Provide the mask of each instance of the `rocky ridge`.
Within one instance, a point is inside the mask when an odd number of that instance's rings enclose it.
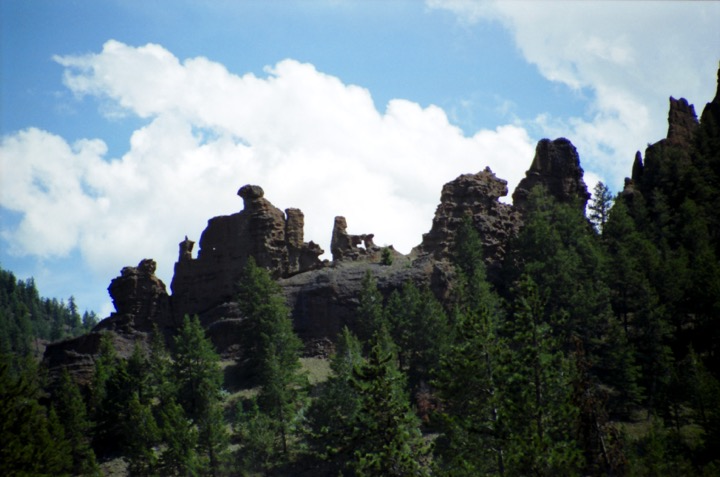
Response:
[[[375,245],[373,234],[348,234],[345,217],[335,217],[331,245],[332,261],[321,261],[322,248],[312,242],[304,242],[304,215],[299,209],[280,210],[264,197],[264,191],[257,185],[244,185],[238,192],[244,203],[243,211],[230,215],[212,218],[200,237],[197,258],[193,258],[194,242],[186,237],[179,244],[179,253],[171,286],[172,294],[168,295],[162,282],[154,274],[155,262],[145,259],[136,267],[125,267],[109,287],[117,312],[101,322],[90,334],[71,340],[50,344],[44,358],[54,370],[65,367],[85,376],[91,375],[93,359],[97,353],[101,333],[110,333],[121,356],[129,355],[133,340],[146,340],[155,325],[170,335],[186,314],[197,314],[220,353],[228,356],[241,357],[245,321],[234,301],[242,268],[250,257],[270,272],[280,285],[291,310],[296,331],[306,344],[307,354],[326,355],[332,348],[332,342],[344,325],[356,328],[355,316],[362,279],[368,271],[376,278],[381,292],[386,296],[409,280],[420,286],[428,286],[440,300],[447,300],[452,290],[453,269],[450,263],[455,235],[462,220],[469,216],[483,240],[485,257],[490,271],[499,267],[510,242],[521,228],[523,207],[530,189],[541,183],[561,201],[575,201],[584,207],[589,197],[576,150],[567,139],[541,140],[530,168],[513,196],[514,206],[498,201],[508,194],[507,182],[499,178],[488,168],[475,174],[464,174],[444,185],[430,232],[423,235],[422,242],[407,257],[389,248],[393,257],[392,265],[381,265],[381,248]]]

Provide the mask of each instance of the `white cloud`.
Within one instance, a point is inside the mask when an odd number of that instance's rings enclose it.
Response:
[[[0,205],[21,214],[19,226],[2,232],[16,254],[64,255],[78,248],[85,261],[101,275],[114,276],[122,266],[133,265],[146,256],[157,259],[161,278],[169,284],[179,242],[186,234],[197,241],[209,217],[240,211],[243,202],[234,194],[246,182],[262,185],[268,199],[280,208],[299,207],[306,213],[305,238],[320,243],[328,253],[334,215],[346,215],[351,233],[376,233],[376,241],[408,252],[429,229],[443,184],[462,173],[476,172],[488,165],[514,188],[531,162],[534,146],[524,128],[511,125],[479,131],[469,138],[450,122],[442,109],[398,99],[390,102],[383,113],[376,109],[369,91],[316,70],[314,66],[287,59],[266,70],[264,77],[232,74],[222,65],[201,57],[181,61],[161,46],[152,44],[137,48],[109,40],[98,54],[54,58],[65,67],[64,83],[75,95],[97,97],[112,115],[120,113],[146,118],[147,124],[132,133],[129,150],[120,158],[109,158],[102,140],[83,140],[71,145],[57,134],[32,128],[4,137],[0,157],[3,175]]]
[[[666,121],[669,96],[684,97],[695,104],[698,114],[714,94],[720,47],[720,30],[716,27],[720,14],[720,2],[558,2],[520,1],[428,0],[428,6],[453,11],[463,23],[470,24],[481,21],[499,21],[511,31],[518,47],[527,61],[535,65],[545,78],[565,84],[575,90],[588,89],[592,96],[590,108],[581,118],[551,118],[543,115],[533,121],[547,137],[566,136],[577,146],[585,167],[601,174],[612,188],[622,187],[622,177],[628,175],[635,151],[665,136],[667,129]]]

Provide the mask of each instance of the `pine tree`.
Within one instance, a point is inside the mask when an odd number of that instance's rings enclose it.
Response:
[[[285,458],[289,457],[289,445],[291,434],[295,432],[307,385],[307,377],[301,372],[300,355],[302,348],[302,342],[294,332],[289,309],[286,304],[278,286],[267,271],[257,266],[252,258],[246,264],[240,286],[239,303],[250,323],[252,339],[255,343],[253,349],[256,355],[253,365],[258,375],[261,388],[259,399],[261,411],[268,414],[272,421],[279,445],[279,450]]]
[[[225,475],[229,462],[230,455],[228,450],[229,442],[229,433],[226,427],[223,408],[219,401],[212,404],[205,414],[197,421],[199,446],[199,450],[203,456],[203,466],[206,470],[206,474],[215,477]]]
[[[442,411],[439,415],[440,427],[443,432],[436,445],[436,463],[442,474],[451,476],[504,475],[503,428],[499,420],[500,392],[497,372],[500,350],[497,340],[495,319],[487,308],[482,314],[473,312],[459,313],[456,318],[454,342],[442,356],[439,371],[433,384],[437,387],[442,404]]]
[[[449,343],[451,332],[447,317],[442,307],[430,290],[426,288],[421,291],[409,280],[400,291],[394,291],[388,299],[388,303],[384,310],[385,320],[390,329],[391,336],[397,346],[400,370],[408,374],[410,390],[417,390],[423,383],[428,384],[432,373],[437,369],[440,357]]]
[[[11,357],[7,355],[0,355],[0,434],[2,441],[0,448],[0,475],[62,475],[71,473],[73,465],[69,444],[65,438],[64,431],[53,408],[47,409],[39,403],[40,390],[36,380],[36,370],[33,366],[22,367],[19,372],[13,373],[11,366]]]
[[[220,387],[222,383],[222,374],[219,362],[219,357],[214,349],[212,344],[205,335],[205,331],[197,317],[190,318],[186,315],[183,325],[175,339],[175,347],[172,353],[173,360],[172,369],[172,374],[178,386],[178,402],[183,408],[190,419],[197,419],[204,414],[219,397]]]
[[[452,338],[451,344],[441,355],[440,368],[433,383],[437,388],[442,405],[438,417],[442,433],[436,444],[436,465],[443,474],[452,476],[494,474],[502,475],[504,471],[503,436],[499,414],[499,384],[497,380],[499,350],[497,327],[501,317],[499,301],[487,281],[480,237],[468,216],[458,230],[454,251],[454,263],[457,275]]]
[[[352,432],[354,421],[360,407],[360,399],[351,383],[353,370],[363,364],[362,346],[358,339],[344,326],[336,345],[336,351],[331,360],[332,375],[326,382],[321,384],[317,397],[308,411],[308,418],[310,430],[310,444],[318,457],[328,463],[331,470],[340,472],[347,469],[347,465],[352,457]]]
[[[602,232],[605,225],[608,219],[613,200],[612,194],[609,188],[602,182],[598,182],[594,188],[592,200],[588,207],[590,212],[588,217],[598,231],[598,232]]]
[[[225,466],[228,437],[223,422],[221,404],[221,395],[222,373],[219,363],[219,358],[197,317],[190,318],[186,316],[183,325],[175,339],[175,348],[173,352],[172,374],[177,385],[177,399],[189,419],[198,427],[198,445],[202,456],[207,462],[210,475],[217,476]]]
[[[517,290],[512,317],[504,322],[501,378],[504,383],[500,419],[506,433],[505,446],[505,464],[508,475],[577,475],[582,464],[582,455],[573,435],[577,425],[578,409],[572,405],[572,383],[574,378],[571,363],[564,357],[558,342],[553,336],[544,314],[545,305],[533,280],[529,277],[523,277]]]
[[[387,330],[383,328],[374,335],[372,348],[366,362],[355,368],[351,382],[361,399],[359,408],[355,418],[352,437],[354,456],[351,466],[357,476],[409,476],[428,475],[427,464],[427,449],[423,441],[419,428],[419,420],[411,410],[406,389],[405,377],[398,369],[393,345]]]
[[[187,418],[183,407],[171,400],[165,404],[161,412],[161,434],[166,447],[160,458],[159,468],[161,475],[185,476],[199,476],[199,459],[196,451],[198,443],[198,432],[192,421]]]
[[[155,475],[158,463],[158,457],[155,448],[159,443],[161,438],[161,431],[156,421],[150,404],[141,402],[137,391],[134,391],[128,404],[127,417],[125,424],[125,433],[128,437],[125,452],[128,463],[128,468],[131,475],[138,476]]]
[[[359,301],[360,301],[356,316],[357,322],[356,326],[358,337],[362,342],[367,343],[380,328],[387,325],[383,311],[383,297],[378,288],[377,281],[368,268],[362,280]]]
[[[93,439],[93,446],[96,452],[101,455],[114,450],[121,449],[126,445],[128,437],[124,431],[123,424],[126,420],[126,413],[132,392],[129,387],[130,379],[127,369],[127,362],[118,357],[109,333],[101,336],[100,352],[95,364],[95,374],[90,393],[90,410],[92,419],[95,424]]]
[[[238,403],[237,413],[234,433],[240,447],[236,452],[236,466],[241,475],[248,475],[260,471],[266,476],[283,460],[278,457],[277,444],[277,438],[271,417],[260,410],[255,398],[247,404],[247,409],[243,409],[242,402]]]
[[[90,445],[90,439],[92,425],[88,418],[86,406],[77,386],[65,368],[61,375],[59,387],[54,394],[53,406],[64,431],[65,437],[69,443],[73,466],[73,472],[82,475],[94,474],[98,472],[95,455]]]

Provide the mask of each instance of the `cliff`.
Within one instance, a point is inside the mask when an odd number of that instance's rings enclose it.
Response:
[[[304,242],[304,215],[299,209],[291,208],[281,211],[265,198],[263,189],[256,185],[245,185],[237,192],[243,201],[243,209],[235,214],[211,218],[200,238],[197,258],[193,258],[194,242],[186,237],[179,244],[179,253],[169,295],[163,283],[154,275],[155,262],[145,259],[136,267],[126,267],[110,285],[109,291],[117,311],[99,324],[90,334],[49,346],[44,358],[53,371],[66,367],[87,381],[92,372],[102,333],[109,333],[121,355],[130,354],[134,340],[146,341],[154,326],[171,335],[185,315],[197,314],[219,352],[227,356],[242,357],[241,337],[245,330],[245,321],[234,301],[241,272],[249,257],[268,270],[280,285],[291,310],[296,332],[305,341],[307,354],[324,355],[331,351],[333,341],[343,326],[356,327],[355,316],[362,279],[368,271],[375,277],[382,293],[387,295],[410,280],[420,287],[428,286],[441,301],[447,301],[451,293],[454,272],[450,262],[456,231],[465,217],[470,217],[483,242],[485,259],[491,275],[501,264],[509,244],[521,228],[523,207],[530,189],[542,183],[558,200],[575,202],[584,207],[589,195],[585,186],[577,152],[568,139],[541,140],[530,168],[513,196],[514,206],[498,201],[508,194],[507,182],[499,178],[488,168],[474,174],[461,175],[443,187],[430,231],[422,236],[422,242],[407,257],[388,247],[393,257],[392,265],[381,265],[382,249],[374,244],[372,233],[354,235],[347,232],[347,219],[337,216],[333,225],[331,247],[332,261],[321,261],[322,248],[312,242]]]

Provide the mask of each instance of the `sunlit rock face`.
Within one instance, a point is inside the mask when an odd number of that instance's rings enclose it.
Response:
[[[267,269],[275,279],[322,267],[319,256],[324,252],[317,244],[303,242],[304,217],[300,209],[288,209],[285,213],[271,204],[264,196],[263,188],[255,185],[245,185],[237,193],[244,200],[244,210],[231,215],[215,217],[210,220],[200,239],[197,259],[187,252],[188,243],[180,243],[180,253],[171,286],[173,310],[176,317],[203,313],[225,302],[233,301],[237,292],[237,284],[249,257],[253,257],[259,266]]]
[[[499,178],[488,168],[476,174],[465,174],[444,185],[430,232],[423,235],[422,243],[413,251],[417,254],[428,254],[439,260],[451,260],[453,252],[453,246],[458,228],[466,217],[470,219],[480,235],[486,260],[490,266],[500,265],[510,238],[516,235],[520,224],[519,217],[511,205],[499,202],[500,198],[508,194],[507,181]]]

